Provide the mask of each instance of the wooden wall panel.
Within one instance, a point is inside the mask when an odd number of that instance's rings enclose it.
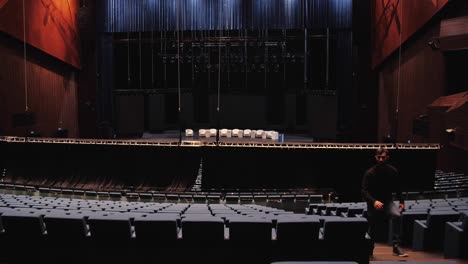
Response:
[[[79,48],[80,41],[78,27],[78,18],[79,0],[24,0],[25,22],[25,26],[23,29],[23,1],[15,0],[2,0],[0,4],[0,31],[5,32],[23,42],[25,33],[27,43],[77,68],[81,67]],[[23,32],[24,28],[27,31]]]
[[[77,90],[78,86],[76,72],[72,67],[60,67],[61,62],[57,61],[50,63],[50,59],[39,63],[34,57],[39,51],[29,53],[31,56],[27,63],[27,94],[29,111],[36,113],[36,125],[31,128],[38,132],[43,136],[55,136],[58,127],[60,127],[68,129],[70,137],[78,137],[77,113]],[[12,115],[16,113],[21,113],[25,111],[26,102],[25,89],[24,58],[22,54],[22,50],[16,45],[4,45],[5,37],[1,37],[0,42],[0,133],[6,135],[25,135],[27,128],[14,128],[12,122]]]
[[[372,0],[371,20],[372,30],[372,65],[376,67],[393,52],[400,46],[400,31],[402,35],[401,38],[402,44],[406,41],[425,24],[441,9],[449,2],[446,0]]]
[[[432,26],[416,38],[409,43],[402,53],[400,85],[399,94],[398,93],[398,56],[392,56],[389,60],[384,63],[379,71],[379,92],[378,101],[379,105],[378,136],[379,139],[387,135],[396,136],[399,142],[406,142],[407,140],[418,141],[412,134],[412,123],[415,118],[426,111],[426,107],[437,98],[445,94],[446,86],[446,75],[445,71],[446,67],[445,58],[440,50],[434,50],[427,45],[427,41],[439,33],[439,23]],[[397,103],[399,107],[398,122],[395,117],[396,113]]]

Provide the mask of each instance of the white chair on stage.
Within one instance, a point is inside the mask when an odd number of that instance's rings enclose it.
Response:
[[[213,128],[209,130],[209,136],[214,137],[216,137],[217,134],[217,130]]]
[[[247,137],[245,138],[251,137],[252,132],[253,131],[249,129],[245,129],[243,132],[243,137]]]
[[[272,140],[274,141],[278,141],[279,139],[279,133],[277,131],[273,131]]]
[[[221,129],[220,132],[220,137],[228,137],[228,131],[230,130],[226,129]]]
[[[199,138],[206,137],[207,131],[206,129],[199,129]]]
[[[270,131],[266,132],[266,138],[269,139],[274,140],[272,141],[277,141],[279,137],[279,133],[276,131]]]
[[[194,131],[191,129],[186,129],[185,132],[186,137],[193,137],[194,135]]]
[[[243,137],[243,130],[235,129],[233,129],[232,132],[232,137],[236,137],[241,138]]]
[[[264,137],[265,135],[265,131],[263,130],[257,130],[255,133],[255,137],[258,138],[266,138]]]
[[[250,136],[251,138],[255,138],[256,136],[256,130],[252,130]]]

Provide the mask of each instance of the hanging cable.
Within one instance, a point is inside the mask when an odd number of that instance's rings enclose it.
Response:
[[[142,87],[142,43],[141,30],[139,33],[139,81],[140,83],[139,88],[141,91]]]
[[[179,0],[176,0],[176,27],[177,47],[177,69],[178,75],[177,73],[178,79],[178,83],[177,81],[178,89],[178,109],[179,115],[181,112],[181,96],[180,77],[180,49],[179,22],[179,5],[178,7]]]
[[[23,0],[23,43],[24,63],[24,82],[25,102],[25,112],[27,112],[29,111],[28,100],[28,86],[27,63],[27,55],[26,36],[26,23],[25,4],[25,0]]]
[[[400,90],[401,72],[401,67],[402,47],[402,41],[403,21],[403,0],[401,0],[400,5],[401,18],[400,23],[399,41],[398,60],[398,67],[397,88],[396,97],[395,118],[395,141],[397,140],[398,130],[399,124],[398,126],[399,118],[399,103],[400,97],[399,99],[400,94]]]
[[[222,52],[221,45],[221,41],[223,34],[222,30],[221,15],[222,5],[222,1],[219,2],[218,11],[218,25],[219,29],[218,50],[218,64],[219,62],[218,69],[218,78],[217,105],[216,136],[216,144],[219,145],[219,141],[220,137],[219,138],[220,126],[220,100],[221,80],[221,50]]]
[[[325,89],[328,90],[329,86],[330,76],[329,75],[330,69],[330,30],[328,26],[326,29],[326,68],[325,85]]]
[[[130,89],[131,78],[130,71],[130,31],[128,31],[127,34],[127,67],[127,88]]]
[[[152,12],[152,17],[151,22],[152,20],[151,27],[151,56],[152,64],[151,62],[152,68],[152,72],[151,70],[152,76],[151,74],[152,84],[151,89],[155,89],[155,85],[154,70],[154,33],[155,27],[154,29],[155,19],[155,15],[154,13],[155,11]]]
[[[183,143],[182,142],[182,125],[181,110],[182,112],[181,105],[181,95],[180,74],[181,76],[180,69],[180,42],[179,21],[179,0],[176,0],[176,27],[177,47],[177,73],[178,81],[177,79],[178,91],[178,109],[179,129],[179,144]]]
[[[218,64],[219,62],[218,69],[218,82],[217,101],[217,111],[219,115],[220,109],[220,89],[221,81],[220,83],[221,75],[221,45],[222,31],[221,26],[222,28],[221,21],[221,3],[219,3],[218,12],[218,24],[219,28],[218,51]]]

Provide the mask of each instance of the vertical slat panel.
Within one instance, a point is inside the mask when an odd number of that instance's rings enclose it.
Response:
[[[177,26],[177,9],[179,13],[179,29],[190,30],[214,30],[220,27],[225,30],[234,30],[246,28],[255,29],[286,29],[301,28],[305,25],[312,28],[331,26],[337,28],[350,28],[352,24],[352,0],[216,0],[201,0],[197,1],[187,0],[142,0],[138,1],[130,0],[102,0],[106,10],[103,24],[106,32],[118,32],[161,31],[174,31]],[[156,17],[162,23],[153,23],[148,19],[144,18]],[[221,18],[218,10],[222,6]]]
[[[329,26],[333,28],[351,28],[352,26],[352,0],[335,0],[333,1],[329,1]]]
[[[77,82],[76,77],[71,67],[60,68],[56,65],[49,65],[47,61],[39,64],[34,61],[27,60],[27,77],[28,87],[27,91],[29,111],[36,113],[36,126],[29,128],[40,132],[42,136],[54,136],[61,120],[63,123],[63,128],[69,129],[69,136],[78,137],[77,104]],[[20,47],[12,47],[5,45],[0,45],[0,56],[2,59],[0,66],[0,95],[1,99],[0,114],[0,131],[8,135],[24,135],[26,132],[26,128],[14,128],[12,124],[12,115],[16,113],[25,112],[24,68],[24,58],[19,50]],[[35,57],[31,53],[30,57]]]

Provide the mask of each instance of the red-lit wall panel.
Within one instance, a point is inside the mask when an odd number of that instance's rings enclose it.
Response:
[[[23,1],[19,0],[0,0],[0,30],[20,40],[24,39],[24,31],[26,34],[26,42],[31,45],[73,66],[77,68],[80,68],[78,18],[79,0],[24,0],[25,26],[25,31],[23,25]]]
[[[0,135],[22,136],[26,135],[28,129],[34,130],[46,137],[55,137],[58,126],[67,129],[70,137],[79,137],[78,124],[77,90],[78,91],[77,71],[70,67],[62,67],[55,65],[49,65],[30,60],[26,60],[26,70],[27,74],[25,76],[24,60],[22,53],[21,47],[13,47],[3,44],[0,38],[0,56],[1,60],[0,67]],[[23,127],[14,127],[12,118],[13,114],[24,112],[26,107],[26,101],[30,112],[36,113],[36,124],[29,128]],[[28,84],[25,88],[25,80]]]
[[[402,44],[434,16],[439,10],[447,4],[448,0],[373,0],[372,5],[372,63],[373,67],[377,66],[386,58],[400,46],[400,31]]]

